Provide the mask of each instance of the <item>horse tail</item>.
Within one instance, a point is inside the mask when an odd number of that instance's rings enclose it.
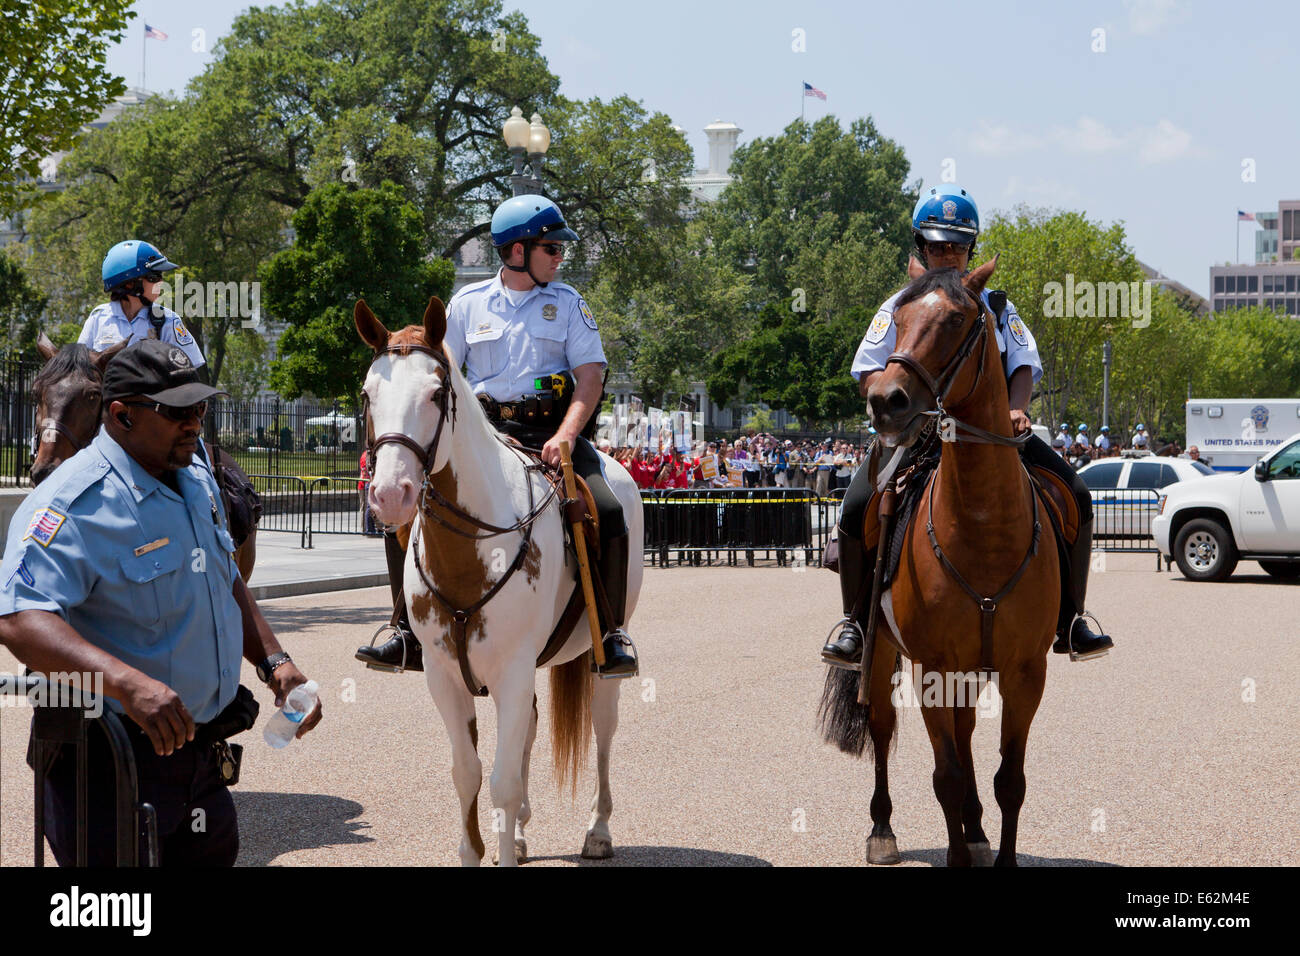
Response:
[[[586,763],[592,730],[591,717],[591,700],[593,688],[591,670],[591,651],[589,650],[572,660],[550,668],[551,732],[554,771],[558,787],[562,790],[568,782],[572,795],[576,797],[578,777]]]
[[[833,667],[828,667],[818,711],[819,726],[825,741],[837,747],[840,751],[859,758],[867,751],[874,760],[874,748],[867,750],[871,740],[869,722],[870,706],[858,704],[857,699],[861,675],[856,671]],[[898,723],[895,719],[892,739],[897,740]],[[898,672],[902,663],[896,656],[894,672]]]

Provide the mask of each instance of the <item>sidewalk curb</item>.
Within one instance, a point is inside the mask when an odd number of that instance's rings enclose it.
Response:
[[[387,572],[375,573],[296,581],[250,587],[249,590],[254,600],[258,601],[320,593],[385,586],[389,585],[389,576]]]

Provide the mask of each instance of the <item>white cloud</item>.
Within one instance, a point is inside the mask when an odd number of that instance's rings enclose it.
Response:
[[[1112,132],[1104,123],[1089,116],[1081,116],[1072,127],[1056,127],[1052,130],[1051,139],[1064,148],[1093,153],[1103,153],[1122,148],[1125,144],[1125,137]]]
[[[1013,155],[1031,149],[1039,148],[1042,144],[1041,140],[1032,134],[1022,131],[1015,131],[1003,124],[994,125],[985,120],[981,120],[978,128],[971,136],[971,146],[975,152],[986,155],[997,156]]]
[[[1145,163],[1152,164],[1170,161],[1186,155],[1191,150],[1191,135],[1186,131],[1179,128],[1167,119],[1161,119],[1154,128],[1141,131],[1140,136],[1139,159]]]
[[[1125,0],[1125,6],[1128,12],[1129,25],[1134,34],[1143,35],[1154,34],[1169,21],[1176,5],[1175,0]]]
[[[1039,178],[1027,180],[1013,175],[1008,180],[1001,197],[1013,205],[1024,203],[1031,206],[1040,205],[1066,208],[1066,207],[1083,205],[1083,198],[1075,187],[1054,180]]]

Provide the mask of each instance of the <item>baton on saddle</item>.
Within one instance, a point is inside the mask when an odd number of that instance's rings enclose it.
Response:
[[[874,654],[875,638],[880,605],[879,594],[883,579],[892,528],[896,496],[896,485],[892,476],[883,491],[879,507],[880,531],[871,591],[871,599],[866,630],[863,635],[863,652],[857,701],[861,705],[866,705],[869,699],[872,658]]]
[[[585,530],[580,520],[571,524],[583,592],[586,602],[587,615],[592,641],[594,660],[599,668],[605,665],[601,632],[598,616],[585,539]],[[579,498],[572,465],[570,444],[566,441],[561,441],[559,445],[560,449],[562,473],[564,478],[566,498],[572,500]]]

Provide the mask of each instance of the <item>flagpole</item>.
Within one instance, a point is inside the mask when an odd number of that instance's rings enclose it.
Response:
[[[804,122],[805,118],[806,93],[803,88],[803,84],[801,83],[800,93],[801,99],[801,122]]]
[[[146,88],[146,66],[147,44],[147,33],[142,34],[142,63],[141,80],[140,85],[142,90]],[[141,26],[144,26],[143,21]]]
[[[1236,227],[1236,245],[1237,249],[1236,258],[1236,264],[1240,264],[1240,219],[1238,215]]]

